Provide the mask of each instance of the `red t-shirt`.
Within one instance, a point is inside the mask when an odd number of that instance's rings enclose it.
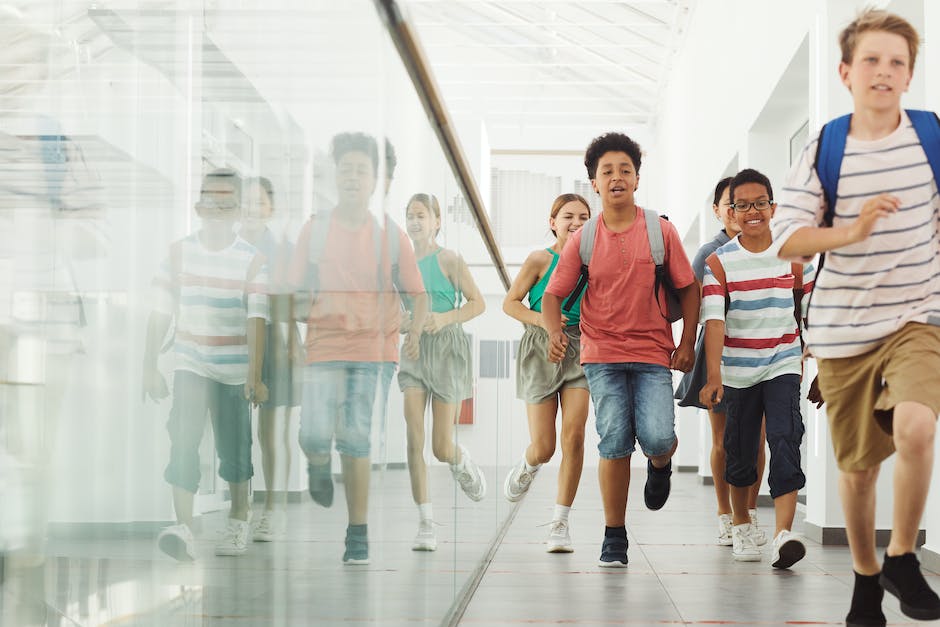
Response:
[[[629,228],[619,233],[612,232],[605,226],[602,213],[598,220],[594,246],[589,268],[589,281],[581,302],[581,363],[651,363],[668,367],[675,348],[670,324],[660,312],[665,303],[657,302],[654,293],[655,269],[646,229],[645,213],[637,206],[637,216]],[[572,234],[565,246],[545,291],[563,299],[573,290],[579,276],[581,263],[579,249],[583,229]],[[664,263],[674,285],[681,289],[696,280],[675,227],[668,220],[660,219],[665,251]]]
[[[401,301],[392,281],[387,245],[383,243],[381,265],[376,258],[376,246],[373,240],[375,229],[369,219],[361,226],[351,230],[333,216],[319,268],[320,289],[310,311],[305,342],[308,363],[330,361],[398,362],[399,329],[401,322]],[[409,295],[421,295],[425,290],[411,243],[403,231],[392,223],[387,223],[397,230],[399,241],[399,269],[401,289]],[[291,284],[303,287],[308,269],[311,228],[327,228],[314,217],[307,221],[300,233],[287,275]],[[380,268],[384,275],[384,291],[379,292],[377,274]]]

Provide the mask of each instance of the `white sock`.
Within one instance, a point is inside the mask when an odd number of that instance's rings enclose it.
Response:
[[[542,464],[533,465],[535,466],[530,465],[526,459],[524,458],[525,467],[527,472],[532,473],[537,472],[541,465]]]
[[[568,521],[570,511],[571,507],[562,505],[556,503],[554,506],[553,520],[557,520]]]
[[[433,520],[433,506],[431,502],[426,502],[418,505],[420,520],[423,521],[428,521]]]

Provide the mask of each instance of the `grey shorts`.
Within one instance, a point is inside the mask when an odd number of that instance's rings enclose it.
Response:
[[[419,388],[427,390],[433,398],[446,403],[458,403],[472,396],[472,371],[470,342],[467,334],[456,323],[447,326],[435,334],[423,333],[420,340],[420,355],[418,360],[409,359],[401,352],[398,376],[399,388],[403,391],[407,388]]]
[[[569,340],[566,354],[562,362],[556,364],[547,360],[548,334],[542,327],[526,324],[525,331],[519,345],[516,360],[516,389],[518,398],[530,404],[536,404],[546,401],[562,390],[568,388],[588,389],[588,383],[580,363],[580,329],[576,324],[564,328]]]

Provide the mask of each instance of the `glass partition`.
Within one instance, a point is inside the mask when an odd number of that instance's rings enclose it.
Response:
[[[6,44],[0,54],[0,347],[0,503],[3,625],[438,623],[454,617],[510,511],[503,497],[499,435],[512,403],[510,342],[491,339],[493,325],[505,325],[499,303],[505,290],[462,190],[373,3],[366,1],[18,1],[0,7]]]

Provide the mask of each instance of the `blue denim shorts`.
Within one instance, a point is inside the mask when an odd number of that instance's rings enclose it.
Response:
[[[584,367],[595,409],[596,427],[600,440],[598,447],[600,456],[606,459],[618,459],[633,454],[637,440],[644,454],[648,456],[664,455],[671,450],[677,438],[674,429],[675,417],[671,371],[664,366],[644,363],[586,363]]]
[[[394,362],[358,362],[332,361],[309,364],[305,367],[299,441],[303,452],[322,455],[330,452],[334,436],[337,451],[350,457],[365,458],[370,456],[372,427],[375,418],[384,423],[390,382],[395,366]]]

